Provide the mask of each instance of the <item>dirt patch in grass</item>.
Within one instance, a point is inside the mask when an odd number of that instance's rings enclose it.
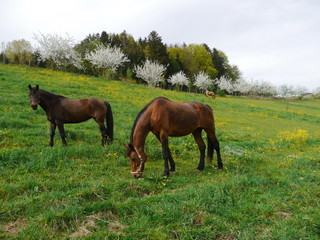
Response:
[[[108,231],[114,233],[121,233],[125,226],[119,222],[118,218],[110,211],[106,213],[107,214],[101,213],[93,214],[88,216],[80,225],[70,236],[71,238],[75,238],[87,236],[91,235],[94,231],[100,227],[102,227],[97,222],[101,222],[108,226],[107,227]]]
[[[14,222],[10,222],[7,224],[0,226],[0,233],[5,233],[7,235],[12,237],[15,236],[25,228],[27,224],[26,225],[27,221],[26,219],[18,219],[18,220]]]

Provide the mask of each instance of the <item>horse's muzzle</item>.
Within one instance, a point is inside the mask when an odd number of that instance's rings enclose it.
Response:
[[[31,105],[31,106],[33,110],[37,110],[38,105],[34,104],[35,105]]]
[[[136,174],[132,174],[134,178],[138,179],[141,178],[142,178],[142,173],[134,173]]]

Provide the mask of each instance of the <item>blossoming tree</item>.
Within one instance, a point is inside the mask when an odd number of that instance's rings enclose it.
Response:
[[[86,53],[85,55],[85,59],[89,61],[92,64],[103,71],[103,75],[105,75],[105,70],[110,70],[114,72],[121,66],[126,62],[130,61],[127,57],[121,50],[121,49],[117,47],[105,46],[102,44],[98,44],[95,50]]]
[[[207,74],[202,71],[200,72],[195,76],[195,80],[194,85],[200,89],[203,90],[209,88],[209,87],[213,82],[212,78],[211,80],[210,78]]]
[[[39,35],[35,34],[34,38],[38,43],[37,50],[39,54],[38,61],[52,60],[56,66],[64,66],[65,68],[70,64],[76,66],[77,68],[81,68],[81,59],[77,53],[74,49],[74,42],[73,38],[69,37],[70,36],[63,37],[56,34],[44,34],[40,33]]]
[[[172,84],[173,85],[179,85],[181,89],[182,86],[188,86],[189,80],[185,74],[181,71],[171,76],[168,80],[168,82]]]
[[[135,66],[132,70],[136,73],[137,77],[143,79],[146,83],[147,81],[148,86],[155,87],[163,80],[164,74],[166,70],[166,67],[163,65],[158,63],[158,62],[147,59],[142,66]]]
[[[224,90],[230,93],[233,92],[234,87],[230,80],[230,79],[227,78],[223,76],[219,79],[221,80],[216,80],[214,81],[218,83],[217,84],[219,88],[219,89]]]

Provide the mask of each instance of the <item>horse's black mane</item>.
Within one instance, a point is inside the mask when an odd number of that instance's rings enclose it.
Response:
[[[53,98],[67,98],[61,95],[59,95],[43,90],[44,89],[40,89],[38,90]]]
[[[163,98],[169,100],[166,98],[162,97],[158,97],[154,99],[147,104],[139,113],[137,117],[131,130],[130,143],[131,144],[133,144],[133,134],[138,121],[141,116],[148,108],[154,101],[160,98]]]
[[[212,111],[213,111],[211,107],[207,104],[205,105]]]

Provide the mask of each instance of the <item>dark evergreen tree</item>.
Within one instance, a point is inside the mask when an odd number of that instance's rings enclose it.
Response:
[[[228,62],[227,61],[223,55],[222,55],[220,51],[215,48],[214,48],[211,55],[212,55],[212,60],[214,67],[214,68],[218,70],[218,73],[217,78],[219,79],[223,76],[224,76],[227,70],[226,66]]]
[[[142,46],[137,42],[136,42],[132,36],[128,34],[124,31],[119,36],[119,40],[121,41],[121,45],[120,48],[122,49],[123,53],[125,53],[130,61],[130,62],[125,63],[125,65],[120,69],[122,77],[132,77],[133,72],[132,70],[135,65],[143,64],[141,63],[146,60],[145,59],[145,58]]]
[[[147,39],[146,38],[142,39],[141,36],[138,40],[138,45],[143,49],[145,49],[147,45]]]
[[[210,55],[212,56],[212,52],[208,45],[204,43],[205,44],[202,44]]]
[[[110,43],[109,36],[104,30],[101,34],[100,39],[100,43],[101,41],[104,45],[108,45]]]
[[[146,41],[146,45],[144,49],[145,57],[151,60],[156,61],[161,64],[167,66],[169,65],[169,56],[167,51],[167,47],[162,41],[162,39],[156,31],[152,31],[149,35]],[[168,71],[167,70],[165,74],[164,75],[166,80],[169,76]],[[165,88],[167,88],[167,81],[165,84]]]
[[[230,79],[231,82],[235,82],[239,79],[241,78],[242,74],[238,66],[236,65],[229,65],[228,63],[227,68],[226,76]]]
[[[162,38],[160,37],[156,31],[152,31],[149,35],[147,39],[147,43],[145,49],[145,53],[146,57],[152,60],[159,62],[160,64],[167,65],[169,64],[169,58],[166,45],[162,42]]]
[[[170,58],[169,60],[169,64],[168,69],[167,71],[169,76],[174,75],[176,73],[177,73],[181,71],[185,72],[185,68],[184,70],[183,65],[181,62],[179,55],[179,54],[178,52],[174,58]]]

